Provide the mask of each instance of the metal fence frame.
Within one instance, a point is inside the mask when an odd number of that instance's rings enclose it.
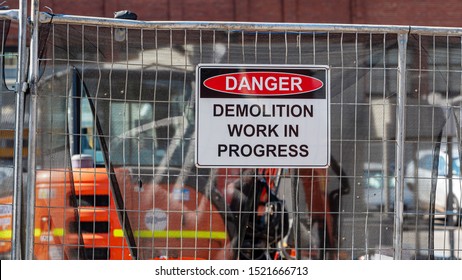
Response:
[[[398,35],[399,48],[398,67],[398,91],[396,121],[396,144],[395,197],[397,203],[394,214],[394,230],[393,237],[394,259],[402,259],[403,231],[403,205],[404,167],[404,151],[406,115],[406,59],[408,39],[409,34],[444,36],[462,36],[462,28],[445,28],[410,26],[390,26],[335,24],[305,24],[271,23],[217,22],[153,22],[64,15],[53,15],[46,13],[40,13],[38,9],[38,0],[33,0],[31,10],[32,17],[30,21],[31,31],[29,70],[30,68],[29,79],[26,83],[26,63],[28,55],[26,50],[27,6],[27,0],[21,0],[19,10],[0,12],[0,16],[4,16],[19,21],[20,30],[18,42],[19,61],[18,70],[18,81],[16,89],[17,100],[15,146],[14,192],[13,223],[13,246],[12,259],[33,259],[34,227],[35,167],[35,135],[36,127],[35,116],[37,108],[36,95],[36,82],[38,78],[38,26],[45,23],[82,24],[101,26],[166,30],[176,29],[209,30],[231,30],[299,32],[319,31],[328,32],[336,32],[385,33]],[[20,156],[24,118],[24,94],[29,87],[31,95],[29,130],[28,176],[26,194],[28,204],[25,210],[21,208],[21,201],[24,194],[21,186],[23,185],[21,173],[22,163]],[[25,241],[21,242],[21,230],[26,223]],[[21,221],[21,215],[25,213],[26,221]]]
[[[27,1],[23,0],[19,2],[19,10],[2,11],[1,16],[7,19],[13,20],[17,20],[19,25],[18,38],[18,59],[16,84],[15,89],[16,97],[14,151],[14,165],[13,174],[14,178],[13,187],[13,211],[12,224],[14,225],[12,229],[12,259],[21,259],[21,254],[20,249],[22,248],[20,228],[21,228],[21,209],[23,193],[22,160],[22,144],[24,123],[25,107],[25,93],[27,89],[27,77],[26,73],[27,65],[27,53],[26,48],[27,38]]]
[[[41,13],[39,19],[39,24],[46,23],[79,24],[131,28],[143,28],[161,30],[181,29],[202,30],[229,30],[264,31],[301,32],[319,31],[330,32],[386,33],[393,33],[399,35],[399,53],[398,70],[399,74],[398,105],[397,117],[398,123],[396,131],[397,147],[396,153],[397,161],[397,166],[395,195],[398,202],[395,213],[394,248],[395,246],[394,259],[401,259],[402,251],[403,209],[402,202],[403,198],[404,170],[403,166],[404,150],[405,113],[406,95],[406,81],[405,77],[406,71],[406,54],[407,40],[410,28],[406,26],[351,25],[331,24],[301,24],[279,23],[243,23],[221,22],[149,22],[89,17],[62,15],[52,15],[45,13]],[[32,248],[27,248],[27,252],[33,252]],[[33,236],[29,236],[29,240],[33,240]],[[31,61],[36,61],[36,59],[31,59]],[[36,109],[31,109],[32,113]],[[35,131],[32,127],[30,131]],[[31,184],[30,189],[34,189]],[[31,104],[32,108],[35,104]]]

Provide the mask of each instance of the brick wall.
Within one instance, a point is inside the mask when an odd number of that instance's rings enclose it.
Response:
[[[54,13],[71,14],[93,16],[112,17],[114,11],[128,9],[138,14],[140,20],[215,20],[240,21],[306,22],[321,23],[363,23],[386,24],[462,26],[462,0],[447,0],[443,1],[433,0],[377,0],[373,1],[363,0],[225,0],[74,0],[40,0],[41,10],[47,11],[46,6],[50,7]],[[19,2],[10,0],[6,4],[13,8],[17,8]]]
[[[365,22],[373,24],[390,24],[413,25],[421,25],[455,27],[462,27],[462,17],[460,17],[462,10],[462,1],[458,0],[453,0],[437,1],[431,0],[409,1],[398,1],[394,0],[384,1],[374,1],[354,1],[361,2],[359,9],[362,9],[363,18],[360,22]]]
[[[164,20],[179,21],[183,20],[220,21],[293,22],[316,23],[358,23],[412,25],[445,26],[462,27],[462,0],[447,0],[443,1],[435,0],[377,0],[371,1],[363,0],[228,0],[40,0],[41,11],[48,11],[45,6],[49,7],[57,14],[68,14],[103,17],[113,17],[114,11],[129,9],[137,13],[140,20]],[[7,4],[12,8],[17,8],[19,2],[10,0]]]
[[[385,24],[462,26],[462,0],[447,0],[443,1],[435,0],[376,0],[372,1],[364,0],[231,0],[41,0],[40,5],[45,12],[45,6],[50,7],[54,13],[74,14],[78,15],[112,17],[114,11],[128,9],[137,13],[140,20],[207,20],[252,21],[299,22],[330,23],[362,23]],[[13,8],[17,8],[19,2],[10,0],[6,4]]]

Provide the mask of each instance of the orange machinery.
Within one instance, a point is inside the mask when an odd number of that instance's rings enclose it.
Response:
[[[34,251],[36,259],[132,259],[126,239],[126,232],[121,225],[111,191],[110,182],[105,168],[75,168],[71,171],[67,170],[44,170],[37,172],[36,187],[35,246]],[[179,186],[160,183],[146,183],[141,186],[138,181],[134,181],[128,170],[118,169],[116,172],[125,204],[125,217],[131,222],[131,229],[137,245],[137,259],[230,259],[234,257],[231,247],[231,237],[228,232],[230,227],[219,211],[220,204],[210,202],[210,195],[206,195],[187,185]]]

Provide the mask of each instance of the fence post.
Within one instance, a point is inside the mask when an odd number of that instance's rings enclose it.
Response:
[[[24,237],[21,230],[21,220],[23,200],[22,190],[23,186],[23,157],[22,153],[23,147],[23,141],[25,93],[27,89],[26,78],[27,48],[26,50],[27,34],[27,0],[21,0],[19,4],[18,60],[17,73],[17,81],[15,89],[16,94],[15,123],[14,163],[13,204],[12,244],[11,256],[13,260],[17,260],[21,259],[23,255],[22,237]]]
[[[397,107],[396,142],[396,169],[395,174],[396,178],[394,216],[394,235],[393,239],[394,251],[394,259],[399,261],[402,257],[403,235],[403,216],[404,186],[404,147],[406,132],[405,134],[406,114],[405,108],[406,104],[406,75],[407,67],[406,60],[408,37],[408,33],[398,33],[398,86]]]
[[[36,83],[38,79],[38,36],[39,14],[39,0],[33,0],[31,3],[31,18],[32,26],[30,48],[30,64],[29,74],[30,96],[29,132],[28,147],[28,160],[27,195],[26,229],[25,259],[30,260],[34,258],[35,207],[35,192],[36,147],[36,131],[37,127],[36,118],[37,104],[36,87]]]

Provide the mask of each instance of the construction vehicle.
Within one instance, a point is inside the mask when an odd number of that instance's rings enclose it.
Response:
[[[92,95],[98,69],[65,69],[73,78],[71,94],[59,105],[73,104],[67,112],[69,137],[64,140],[68,151],[67,162],[60,163],[64,168],[46,166],[47,162],[39,162],[36,178],[36,208],[35,221],[36,227],[34,252],[37,259],[234,259],[236,254],[232,251],[233,236],[229,233],[235,231],[231,215],[224,214],[226,205],[220,195],[209,183],[210,177],[197,175],[186,154],[179,154],[189,148],[189,144],[177,139],[190,138],[192,115],[189,98],[192,91],[192,75],[189,69],[160,69],[159,60],[152,69],[145,69],[142,75],[138,68],[128,74],[137,76],[144,90],[141,95],[138,83],[128,83],[123,99],[113,98],[108,102],[96,102]],[[111,79],[117,84],[124,82],[125,70],[111,69],[103,72],[104,78]],[[112,115],[98,114],[102,111],[112,112]],[[130,112],[121,118],[120,112]],[[110,87],[99,90],[111,92]]]

